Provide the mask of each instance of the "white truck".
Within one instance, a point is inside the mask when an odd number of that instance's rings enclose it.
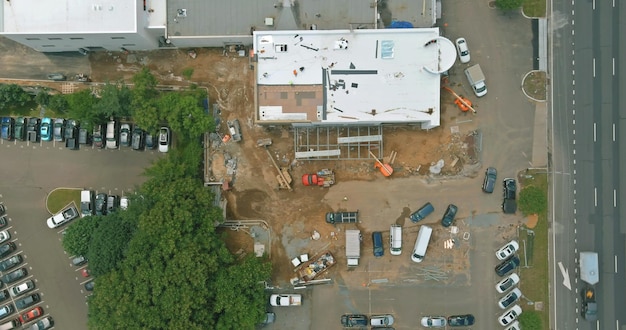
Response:
[[[585,318],[588,321],[597,321],[597,303],[595,297],[595,289],[594,287],[599,281],[598,253],[594,252],[580,252],[579,267],[580,265],[580,276],[582,281],[586,283],[581,293],[582,295],[582,301],[581,316]]]
[[[360,230],[346,230],[346,249],[347,267],[354,267],[358,266],[359,262],[360,254],[360,249],[361,235]]]
[[[487,94],[487,87],[485,81],[485,77],[483,73],[479,64],[477,64],[468,68],[464,71],[471,86],[476,96],[481,97]]]
[[[300,306],[302,301],[302,298],[300,294],[273,294],[270,298],[270,305],[275,307],[292,306]]]

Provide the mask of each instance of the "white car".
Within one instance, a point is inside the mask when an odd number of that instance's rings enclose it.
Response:
[[[519,245],[517,241],[513,240],[508,243],[499,249],[496,253],[496,257],[500,260],[504,260],[511,256],[512,255],[519,249]]]
[[[508,310],[498,318],[499,323],[503,326],[505,326],[509,325],[518,318],[522,311],[521,307],[519,305],[515,305],[515,306]]]
[[[447,323],[446,318],[442,316],[426,316],[421,319],[421,324],[423,327],[432,328],[438,328],[445,327]]]
[[[0,243],[2,243],[10,239],[11,236],[10,236],[9,232],[5,230],[5,231],[0,232]]]
[[[129,200],[127,196],[122,196],[120,199],[120,207],[122,210],[126,210],[127,209],[129,204]]]
[[[470,54],[467,43],[465,39],[466,38],[457,38],[455,42],[457,49],[459,57],[461,63],[469,63],[470,61]]]
[[[384,327],[392,325],[394,323],[394,319],[392,315],[387,314],[385,315],[375,315],[370,318],[370,324],[372,328],[379,327]]]
[[[516,321],[512,323],[509,327],[508,327],[503,330],[521,330],[521,327],[518,321],[516,319]]]
[[[516,288],[503,297],[498,301],[498,305],[501,309],[505,309],[507,308],[519,299],[522,295],[522,294],[519,288]]]
[[[300,294],[274,294],[270,296],[270,305],[275,307],[288,306],[300,306],[302,301],[302,298]]]
[[[515,286],[520,280],[519,276],[515,273],[513,273],[508,276],[499,282],[498,282],[496,286],[496,290],[500,293],[503,293],[509,290]]]
[[[21,295],[35,288],[34,282],[31,279],[20,284],[10,288],[9,292],[12,297],[16,297]]]
[[[161,127],[159,131],[158,148],[159,152],[166,153],[167,153],[169,149],[170,139],[170,132],[168,127]]]

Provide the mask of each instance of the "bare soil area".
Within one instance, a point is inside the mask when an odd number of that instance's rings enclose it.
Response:
[[[195,49],[196,57],[192,59],[187,50],[127,53],[94,53],[90,55],[92,66],[91,74],[94,81],[124,81],[130,84],[132,76],[144,66],[149,67],[163,85],[186,86],[193,84],[207,88],[211,104],[217,103],[221,111],[220,134],[228,134],[226,121],[236,119],[240,120],[243,138],[241,142],[214,143],[210,153],[212,176],[217,180],[232,179],[232,189],[223,193],[228,201],[227,218],[236,220],[247,219],[261,219],[270,223],[272,235],[271,259],[274,265],[274,279],[282,282],[294,277],[293,267],[289,261],[294,256],[288,249],[290,244],[303,245],[316,243],[311,240],[311,233],[315,230],[324,238],[335,238],[336,243],[328,247],[337,255],[342,255],[343,242],[335,236],[336,227],[320,224],[325,214],[338,206],[323,201],[327,190],[316,187],[305,187],[300,183],[302,174],[315,172],[323,168],[334,169],[337,182],[357,180],[380,182],[381,173],[374,167],[374,160],[344,161],[294,161],[293,135],[290,127],[267,128],[254,124],[254,69],[248,58],[228,52],[226,57],[221,49]],[[479,157],[476,153],[473,131],[476,127],[474,114],[460,112],[453,103],[452,95],[442,91],[441,127],[427,131],[412,127],[384,127],[385,156],[396,150],[393,179],[418,175],[425,176],[429,174],[429,167],[441,159],[445,164],[440,175],[461,175],[474,176]],[[247,232],[225,230],[229,248],[234,252],[252,253],[253,240]],[[277,172],[269,156],[281,167],[290,167],[294,191],[278,190],[276,178]],[[270,155],[255,143],[260,138],[272,138],[273,144],[269,147]],[[236,158],[236,170],[229,170],[225,165],[225,161]],[[189,80],[184,77],[183,72],[193,70]]]

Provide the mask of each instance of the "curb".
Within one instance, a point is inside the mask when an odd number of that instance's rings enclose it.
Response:
[[[547,72],[540,70],[532,70],[528,72],[527,72],[522,79],[521,85],[521,89],[524,95],[531,100],[535,101],[536,102],[543,103],[547,102],[547,97],[546,100],[542,100],[536,99],[530,96],[525,90],[524,86],[524,82],[528,76],[532,73],[537,72],[545,72],[547,77]],[[546,95],[547,93],[547,88],[546,90]]]

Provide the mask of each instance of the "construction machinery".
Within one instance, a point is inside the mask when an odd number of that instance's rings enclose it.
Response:
[[[333,171],[329,169],[323,169],[313,174],[304,174],[302,177],[302,181],[303,185],[308,186],[314,186],[316,185],[322,187],[327,188],[335,183],[335,176]]]
[[[257,141],[257,145],[264,148],[278,173],[276,177],[278,184],[278,189],[288,189],[289,191],[293,191],[291,186],[292,178],[287,168],[280,168],[274,159],[268,148],[272,143],[271,139],[261,139]]]
[[[386,177],[388,177],[393,173],[393,169],[390,164],[386,164],[380,161],[372,152],[368,150],[369,154],[376,160],[375,168],[378,168],[382,174]]]
[[[472,102],[468,99],[460,95],[459,95],[450,88],[445,86],[442,86],[442,88],[449,92],[454,96],[455,96],[455,100],[454,103],[458,106],[461,111],[465,112],[469,110],[472,110],[475,115],[476,111],[472,106]]]

